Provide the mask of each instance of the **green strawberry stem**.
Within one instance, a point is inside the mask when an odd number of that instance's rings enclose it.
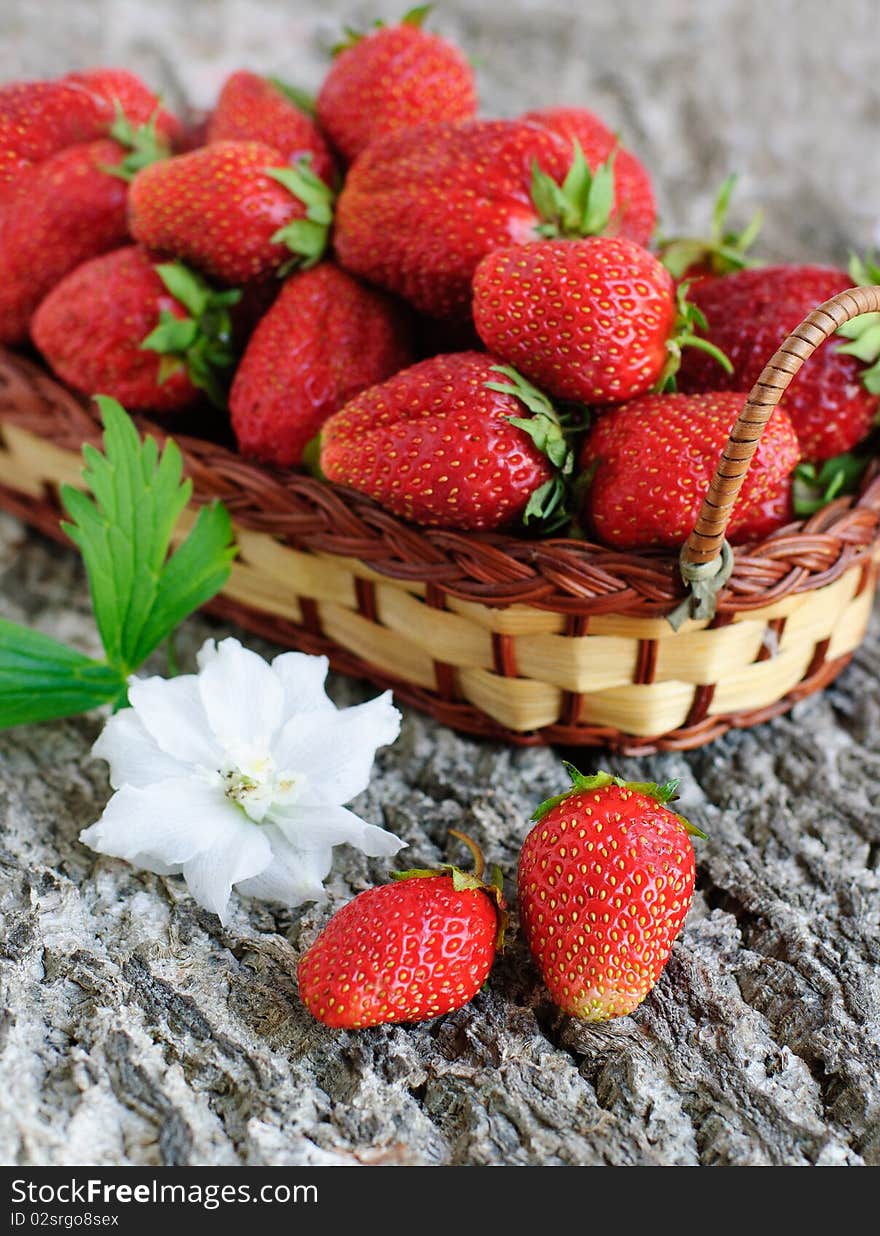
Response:
[[[741,233],[728,229],[726,223],[730,203],[738,178],[733,172],[723,182],[715,201],[710,232],[707,237],[676,237],[660,240],[660,260],[676,281],[681,279],[694,267],[708,268],[710,274],[722,276],[738,270],[759,265],[747,255],[759,234],[763,224],[763,212],[758,210]]]
[[[159,324],[140,344],[141,349],[157,352],[161,357],[158,380],[160,384],[184,368],[193,385],[204,391],[214,406],[226,408],[225,390],[218,371],[230,369],[236,359],[232,337],[232,327],[229,308],[240,300],[242,293],[238,290],[216,291],[200,276],[180,262],[158,264],[155,269],[169,293],[189,312],[190,316],[181,318],[164,309],[160,312]]]
[[[840,353],[854,356],[867,366],[862,373],[861,378],[864,385],[871,394],[880,395],[880,313],[875,312],[858,316],[838,329],[837,334],[851,342],[837,347]],[[849,266],[849,272],[855,284],[861,286],[880,285],[880,267],[871,259],[862,259],[852,254]]]
[[[571,780],[571,787],[563,793],[546,800],[537,807],[531,818],[534,822],[539,822],[552,810],[573,795],[599,790],[612,785],[639,793],[656,801],[665,806],[677,799],[678,779],[671,780],[661,784],[653,782],[629,782],[603,771],[585,777],[571,762],[563,761],[566,770]],[[690,835],[705,839],[707,835],[679,814],[674,813]]]
[[[656,393],[674,392],[676,388],[676,376],[681,366],[682,350],[686,347],[693,347],[713,357],[727,374],[733,374],[733,366],[724,352],[705,338],[697,334],[697,330],[708,330],[708,324],[705,316],[699,308],[687,299],[690,283],[683,283],[678,286],[676,293],[677,312],[671,337],[667,342],[668,360],[654,388]]]
[[[130,182],[139,171],[153,163],[169,158],[171,150],[167,140],[156,132],[156,124],[159,112],[158,107],[145,124],[134,126],[126,116],[118,100],[115,103],[115,118],[108,135],[130,151],[118,165],[102,165],[101,169],[108,174]]]
[[[482,891],[492,899],[498,918],[498,932],[496,943],[498,950],[502,947],[508,917],[503,892],[503,875],[499,867],[493,865],[488,882],[484,881],[485,859],[479,846],[470,836],[456,829],[449,829],[449,834],[463,843],[470,852],[474,861],[474,872],[466,872],[454,865],[446,863],[439,864],[437,868],[425,868],[391,872],[392,879],[398,881],[449,876],[456,892],[469,891]]]
[[[612,153],[608,160],[592,171],[586,160],[579,142],[573,141],[573,161],[561,186],[541,169],[537,162],[533,160],[531,194],[532,202],[542,222],[534,229],[538,235],[545,238],[569,237],[573,238],[604,234],[609,230],[614,202],[615,186],[614,164],[616,152]]]
[[[333,216],[334,194],[330,187],[311,170],[311,155],[305,155],[292,167],[274,167],[265,169],[267,175],[283,186],[306,207],[305,218],[296,219],[276,231],[271,238],[273,243],[286,245],[295,256],[279,270],[279,275],[284,276],[293,268],[308,269],[320,261],[327,247]]]
[[[508,416],[509,422],[526,433],[554,467],[554,475],[531,495],[523,516],[523,523],[540,522],[545,532],[561,526],[569,520],[570,499],[575,467],[575,453],[570,439],[585,428],[584,418],[575,410],[564,416],[543,392],[528,381],[513,366],[493,365],[492,370],[508,380],[504,382],[486,382],[486,388],[517,398],[532,414],[528,417]]]

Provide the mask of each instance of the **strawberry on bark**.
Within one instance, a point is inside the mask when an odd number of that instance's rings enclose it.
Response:
[[[678,783],[628,783],[603,772],[586,777],[567,764],[573,785],[569,791],[540,805],[532,818],[537,821],[523,844],[518,873],[520,923],[553,1001],[568,1015],[590,1022],[601,1022],[634,1012],[659,979],[687,914],[694,892],[695,862],[690,835],[705,836],[671,808]]]
[[[286,281],[277,300],[258,325],[240,363],[230,395],[230,413],[239,448],[242,454],[286,468],[300,463],[306,447],[328,418],[362,390],[385,380],[412,362],[409,322],[404,309],[382,293],[366,287],[334,265],[325,262],[311,270],[295,274]]]
[[[32,339],[56,375],[84,394],[102,393],[114,397],[128,408],[164,412],[180,410],[197,402],[201,389],[216,403],[223,404],[222,374],[233,362],[229,308],[238,298],[239,292],[217,292],[179,263],[155,263],[140,247],[128,246],[85,262],[60,282],[39,306],[32,323]]]
[[[542,241],[495,250],[481,261],[473,281],[473,320],[485,346],[555,397],[593,404],[617,403],[664,386],[675,374],[683,346],[712,347],[694,334],[695,320],[683,293],[678,295],[670,273],[644,248],[621,237],[593,237],[582,240]],[[730,363],[715,349],[711,349],[719,371]]]
[[[123,117],[114,124],[114,133],[123,134],[127,144],[107,139],[68,147],[22,172],[0,205],[0,320],[0,342],[19,344],[26,339],[31,316],[44,297],[65,275],[84,261],[123,244],[127,238],[128,177],[148,160],[163,157],[167,149],[156,142],[149,125],[135,131]]]
[[[639,220],[632,229],[626,205],[612,222],[615,197],[615,160],[591,167],[576,143],[532,122],[498,120],[424,126],[375,140],[352,167],[338,201],[334,242],[338,259],[345,268],[406,298],[431,317],[468,317],[473,275],[482,257],[496,249],[543,238],[592,236],[609,230],[640,242],[644,229]]]
[[[321,468],[328,479],[364,493],[395,514],[421,524],[470,530],[493,529],[521,521],[552,521],[561,516],[573,460],[559,416],[544,395],[488,354],[469,352],[435,357],[410,367],[384,383],[362,392],[326,422],[322,435]]]
[[[331,184],[334,176],[333,160],[327,145],[311,117],[303,108],[304,97],[277,79],[262,77],[250,71],[239,70],[226,79],[215,107],[207,123],[205,138],[207,142],[253,140],[277,149],[285,163],[296,164],[301,158],[310,157],[312,171],[327,184]]]
[[[590,479],[584,506],[586,521],[603,542],[618,549],[634,549],[658,546],[679,549],[693,529],[703,500],[734,423],[745,402],[745,394],[716,392],[689,396],[674,393],[645,396],[609,410],[598,419],[585,441],[580,460],[581,469]],[[798,441],[788,415],[777,407],[765,429],[735,505],[726,535],[732,544],[759,540],[792,520],[792,474],[801,456]]]
[[[312,172],[306,159],[291,168],[277,150],[260,142],[248,141],[219,141],[144,169],[132,182],[130,198],[130,225],[133,238],[152,250],[174,256],[217,280],[237,286],[286,267],[315,265],[324,252],[332,217],[332,190]]]
[[[322,86],[317,101],[318,121],[344,159],[351,163],[371,141],[380,136],[422,124],[465,120],[476,114],[477,100],[473,72],[466,58],[454,45],[421,28],[429,6],[410,11],[397,26],[381,25],[363,36],[350,30],[346,41],[336,51],[334,62]]]
[[[846,272],[827,267],[791,265],[742,270],[722,277],[699,280],[688,294],[706,319],[707,327],[699,333],[726,353],[732,364],[732,374],[725,376],[695,351],[684,355],[679,376],[680,390],[687,392],[724,389],[749,390],[788,332],[793,331],[810,312],[827,299],[852,286],[853,280]],[[880,405],[880,383],[871,378],[867,365],[880,354],[868,346],[832,339],[825,342],[789,386],[779,405],[791,417],[805,460],[821,462],[848,451],[870,432]],[[841,334],[858,336],[866,324],[858,319]]]
[[[301,959],[298,969],[300,995],[308,1011],[326,1026],[356,1030],[381,1024],[424,1022],[464,1006],[475,997],[485,982],[503,940],[505,912],[500,873],[496,868],[489,883],[483,881],[483,855],[470,839],[452,830],[473,852],[477,864],[472,874],[451,865],[394,873],[397,882],[365,890],[336,913]]]

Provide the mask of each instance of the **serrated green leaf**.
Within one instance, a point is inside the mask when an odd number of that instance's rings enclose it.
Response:
[[[134,664],[140,664],[191,613],[219,592],[228,580],[236,550],[232,542],[232,525],[228,510],[219,502],[201,509],[190,533],[164,566],[149,616],[142,629],[134,654]]]
[[[127,684],[116,670],[29,628],[0,619],[0,730],[21,724],[41,722],[82,713],[102,704],[123,702]]]

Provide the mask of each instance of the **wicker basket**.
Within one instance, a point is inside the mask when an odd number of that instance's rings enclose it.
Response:
[[[769,719],[830,682],[845,666],[865,633],[877,582],[880,475],[872,468],[858,497],[839,499],[807,521],[786,527],[758,545],[737,548],[712,619],[689,619],[675,632],[666,617],[685,595],[676,557],[662,552],[623,553],[576,540],[542,541],[419,529],[401,522],[366,499],[302,475],[283,474],[250,464],[221,446],[175,434],[194,485],[194,506],[219,497],[231,509],[240,551],[228,585],[209,608],[280,644],[329,655],[336,669],[392,688],[398,697],[455,728],[520,744],[600,745],[630,754],[697,747],[729,730]],[[0,353],[0,506],[53,536],[60,537],[58,487],[63,482],[81,484],[81,445],[99,440],[99,427],[88,406],[31,362],[10,353]],[[860,288],[833,297],[788,338],[760,377],[736,425],[682,561],[714,573],[729,513],[763,427],[790,380],[818,346],[853,316],[880,309],[880,288]]]

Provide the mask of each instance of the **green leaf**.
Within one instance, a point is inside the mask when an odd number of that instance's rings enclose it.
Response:
[[[414,7],[405,13],[401,19],[400,24],[410,25],[414,26],[421,27],[433,8],[433,4],[427,4]]]
[[[311,118],[315,118],[317,109],[315,97],[298,87],[274,76],[270,76],[266,80],[288,99],[302,112]]]
[[[163,354],[184,354],[195,341],[198,335],[198,324],[191,318],[177,318],[169,311],[163,309],[160,314],[160,323],[140,344],[141,350],[150,350]]]
[[[0,729],[76,715],[106,703],[122,704],[126,699],[126,682],[118,671],[27,627],[0,619]]]
[[[754,267],[757,263],[748,256],[748,251],[754,244],[763,226],[763,211],[757,211],[743,230],[738,232],[726,227],[727,216],[738,176],[733,172],[723,181],[715,200],[709,234],[705,237],[677,237],[660,239],[660,260],[676,281],[682,278],[694,267],[707,267],[713,274],[724,275],[742,269]]]
[[[311,156],[305,156],[292,167],[274,167],[265,169],[266,174],[284,187],[306,207],[305,219],[297,219],[277,230],[271,238],[273,243],[286,245],[301,261],[289,264],[285,271],[295,264],[307,268],[317,263],[325,252],[329,239],[329,232],[333,219],[334,194],[330,187],[310,169]]]
[[[129,151],[119,164],[103,165],[102,170],[129,183],[139,171],[153,163],[168,158],[172,152],[166,137],[157,133],[156,124],[159,112],[158,107],[145,124],[134,126],[125,114],[118,98],[115,102],[115,119],[109,131],[110,136]]]
[[[189,535],[165,565],[151,610],[134,653],[134,664],[140,664],[188,616],[220,591],[229,578],[231,564],[236,552],[232,539],[232,526],[229,511],[220,503],[216,502],[201,509]]]
[[[532,162],[531,199],[541,222],[536,230],[540,236],[579,237],[602,234],[610,224],[615,194],[614,151],[607,160],[593,171],[586,160],[579,142],[574,140],[572,162],[561,186],[541,169],[536,160]]]
[[[191,596],[199,596],[190,609],[209,598],[203,594],[209,579],[220,587],[229,574],[229,536],[221,548],[217,536],[200,533],[203,560],[192,562],[192,547],[185,558],[191,578],[182,580],[174,560],[185,551],[199,523],[170,561],[166,561],[174,528],[191,495],[191,482],[182,478],[182,458],[178,446],[169,439],[161,456],[152,436],[142,442],[132,421],[115,400],[100,396],[96,399],[104,420],[104,454],[87,445],[83,452],[86,465],[83,476],[92,498],[65,484],[60,495],[72,522],[63,526],[82,553],[87,570],[95,615],[108,660],[125,679],[166,636],[182,616]]]
[[[820,465],[805,463],[798,465],[794,472],[793,493],[793,506],[795,514],[801,517],[807,517],[826,506],[840,496],[857,492],[870,460],[870,454],[864,453],[846,452],[825,461]]]

